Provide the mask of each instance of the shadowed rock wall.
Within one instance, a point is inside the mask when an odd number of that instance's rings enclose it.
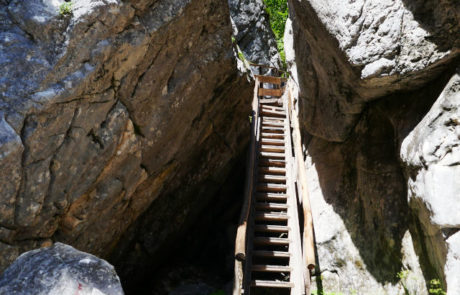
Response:
[[[196,187],[209,184],[211,191],[224,181],[232,159],[241,152],[247,141],[248,116],[253,86],[237,71],[231,41],[232,31],[227,3],[215,0],[103,1],[74,1],[72,15],[59,14],[59,1],[2,1],[0,5],[0,61],[4,73],[0,79],[0,183],[2,188],[0,202],[0,270],[6,266],[23,251],[61,241],[71,244],[81,250],[105,257],[114,249],[125,230],[156,200],[169,205],[160,212],[149,211],[164,217],[171,215],[184,218],[200,204],[201,193]],[[173,191],[192,202],[187,211],[177,211],[183,204],[172,196]],[[170,231],[160,226],[155,233],[161,236]],[[181,225],[170,221],[176,231]]]
[[[364,1],[329,1],[304,0],[289,1],[292,26],[288,23],[286,34],[286,44],[293,44],[287,51],[287,58],[297,86],[301,120],[305,134],[307,153],[307,171],[309,175],[319,266],[314,288],[330,292],[373,294],[426,294],[431,279],[439,279],[445,290],[454,295],[460,287],[455,272],[460,265],[456,235],[459,229],[455,211],[459,202],[458,163],[460,155],[457,150],[458,132],[457,124],[459,91],[455,69],[458,65],[459,45],[458,37],[460,8],[455,1]]]

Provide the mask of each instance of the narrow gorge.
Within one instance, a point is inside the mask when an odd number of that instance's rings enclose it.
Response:
[[[316,267],[311,273],[310,295],[355,294],[365,295],[460,294],[460,3],[456,0],[342,0],[0,0],[0,267],[0,294],[97,294],[214,295],[233,294],[235,236],[244,200],[252,119],[251,107],[258,64],[271,66],[285,77],[298,111],[313,222]]]

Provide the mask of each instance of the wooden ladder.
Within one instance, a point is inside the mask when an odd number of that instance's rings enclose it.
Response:
[[[244,206],[242,216],[242,224],[238,229],[236,245],[235,281],[234,294],[281,294],[302,295],[306,293],[305,282],[305,269],[302,254],[302,247],[298,211],[299,206],[296,191],[296,177],[293,172],[296,161],[293,153],[288,105],[286,98],[282,99],[284,88],[285,79],[277,77],[256,75],[255,100],[253,104],[253,132],[251,140],[251,153],[248,179],[249,185],[245,188],[248,199]],[[269,289],[278,289],[275,293],[269,293]]]

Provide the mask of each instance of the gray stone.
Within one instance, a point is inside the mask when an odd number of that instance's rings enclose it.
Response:
[[[0,1],[0,62],[3,72],[0,82],[0,241],[8,244],[10,248],[1,247],[0,270],[11,261],[10,253],[17,254],[41,246],[43,241],[55,240],[66,242],[84,251],[107,256],[115,249],[120,237],[155,200],[164,198],[188,182],[198,187],[216,174],[225,175],[228,166],[246,144],[247,124],[252,88],[246,77],[238,72],[231,42],[232,29],[227,2],[213,0],[193,0],[73,1],[71,14],[61,15],[59,8],[64,0]],[[212,179],[216,183],[222,183],[225,179]],[[171,202],[171,212],[178,203]]]
[[[275,38],[270,26],[269,17],[265,10],[265,6],[262,0],[228,0],[235,39],[239,47],[244,54],[246,58],[250,61],[260,64],[270,65],[279,68],[280,66],[280,59]]]
[[[460,231],[460,217],[458,213],[460,209],[460,150],[459,146],[460,132],[460,75],[457,71],[427,114],[420,122],[404,139],[401,146],[401,158],[406,166],[406,173],[408,177],[409,203],[416,214],[423,231],[422,243],[426,244],[428,260],[434,266],[436,279],[445,280],[449,294],[455,294],[460,288],[460,283],[458,279],[458,270],[460,263],[458,256],[458,240],[456,232]]]
[[[0,225],[12,225],[14,222],[14,208],[16,200],[16,196],[21,180],[21,166],[23,147],[20,137],[15,131],[5,120],[2,112],[0,112],[0,171],[8,171],[8,173],[0,173],[0,180],[1,193],[0,202]]]
[[[92,255],[77,250],[70,246],[60,243],[56,243],[52,247],[27,252],[23,254],[9,267],[4,272],[0,278],[0,294],[16,294],[59,295],[57,294],[68,295],[78,294],[85,295],[120,295],[124,294],[120,281],[113,267],[107,262]]]
[[[293,25],[298,71],[303,73],[299,76],[299,83],[302,89],[301,100],[305,127],[311,134],[333,141],[344,141],[348,136],[357,122],[366,102],[397,91],[414,89],[435,78],[459,53],[459,39],[455,37],[460,31],[458,16],[460,12],[459,6],[453,0],[445,1],[441,4],[436,1],[395,0],[383,2],[378,0],[364,1],[329,1],[311,0],[295,1],[289,1]]]

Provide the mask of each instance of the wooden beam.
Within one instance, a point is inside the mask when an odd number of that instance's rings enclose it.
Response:
[[[268,76],[254,75],[260,82],[264,83],[268,83],[280,85],[282,82],[286,82],[286,78],[276,77],[272,76]]]
[[[273,89],[259,88],[258,95],[261,96],[268,96],[281,97],[284,91],[284,88],[278,89]]]
[[[257,95],[260,82],[256,77],[252,109],[253,114],[252,121],[252,125],[250,147],[250,153],[249,164],[246,182],[245,195],[242,211],[240,218],[240,222],[237,231],[235,246],[235,259],[242,261],[246,259],[246,246],[247,230],[250,208],[252,202],[251,199],[252,194],[254,185],[254,178],[256,146],[256,138],[258,133],[259,121],[258,108],[259,110],[258,97]]]
[[[305,269],[304,268],[305,291],[309,295],[311,282],[310,275],[310,271],[316,267],[314,245],[314,241],[313,222],[311,208],[305,164],[304,159],[304,155],[301,144],[301,134],[300,132],[298,115],[294,108],[293,103],[292,94],[289,86],[287,95],[288,101],[288,111],[291,122],[292,132],[292,140],[294,149],[294,153],[296,160],[298,169],[298,188],[301,195],[301,198],[304,216],[303,247],[302,251]]]

